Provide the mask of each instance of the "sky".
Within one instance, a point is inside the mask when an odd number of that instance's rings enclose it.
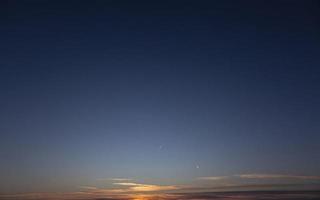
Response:
[[[301,189],[320,188],[320,114],[320,58],[320,1],[229,1],[111,1],[1,1],[0,12],[0,188],[0,195],[63,193],[67,194],[90,193],[107,195],[166,191],[170,192],[272,189]]]

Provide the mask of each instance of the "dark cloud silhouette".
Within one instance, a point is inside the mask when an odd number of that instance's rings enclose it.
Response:
[[[198,199],[208,199],[206,200],[215,199],[219,200],[228,199],[232,199],[239,200],[237,199],[267,200],[271,200],[275,199],[279,200],[284,199],[298,200],[307,199],[319,199],[320,197],[320,191],[253,191],[247,192],[249,191],[244,191],[242,192],[228,192],[214,193],[210,192],[206,193],[198,193],[188,194],[184,195],[182,199],[191,199],[189,200]]]
[[[155,195],[135,195],[124,197],[117,197],[107,198],[109,197],[101,198],[96,198],[66,197],[61,196],[61,199],[77,200],[81,199],[82,200],[200,200],[198,199],[205,200],[245,200],[243,199],[250,200],[309,200],[313,200],[320,199],[320,191],[241,191],[237,192],[210,192],[188,193],[171,194]],[[40,198],[42,197],[37,198],[34,196],[24,197],[21,195],[14,197],[10,198],[9,196],[5,197],[6,196],[0,196],[0,200],[9,200],[13,199],[18,200],[22,199],[35,200],[48,200],[53,198]]]

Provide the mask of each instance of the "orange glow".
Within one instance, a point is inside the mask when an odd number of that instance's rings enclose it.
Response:
[[[135,200],[149,200],[153,198],[149,195],[150,196],[142,195],[133,195],[132,199]]]

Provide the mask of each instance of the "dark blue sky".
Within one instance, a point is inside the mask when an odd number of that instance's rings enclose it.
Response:
[[[319,1],[157,1],[96,1],[83,3],[76,1],[6,1],[1,3],[0,38],[0,164],[0,192],[59,191],[70,191],[84,185],[106,186],[101,183],[96,183],[96,179],[123,177],[154,184],[186,184],[199,177],[228,176],[239,174],[284,174],[310,176],[320,176],[320,127],[319,122],[320,105],[320,28]]]

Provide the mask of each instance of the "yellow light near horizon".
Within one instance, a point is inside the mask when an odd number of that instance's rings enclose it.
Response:
[[[138,195],[133,195],[132,199],[135,200],[150,200],[155,199],[151,196],[153,195],[142,195],[136,194]]]

